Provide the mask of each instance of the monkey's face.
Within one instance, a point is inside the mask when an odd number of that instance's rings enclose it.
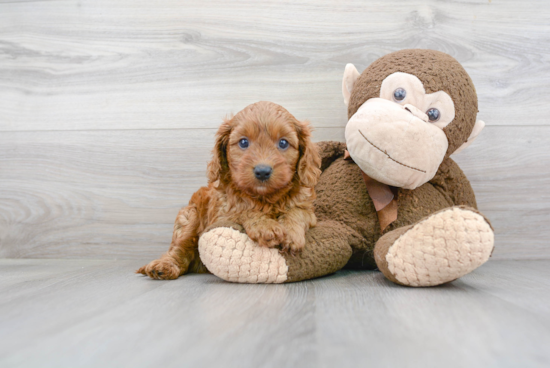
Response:
[[[448,141],[443,129],[452,122],[455,116],[455,108],[451,97],[443,91],[427,94],[421,81],[412,74],[398,72],[390,75],[383,80],[380,89],[380,98],[369,98],[348,121],[345,133],[348,151],[355,162],[367,175],[380,182],[390,185],[407,189],[413,189],[427,182],[433,178],[445,156],[448,146]]]

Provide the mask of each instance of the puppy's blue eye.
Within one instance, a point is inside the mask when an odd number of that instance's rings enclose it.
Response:
[[[248,148],[249,144],[249,142],[247,138],[243,138],[239,140],[238,144],[240,148],[244,149]]]
[[[402,88],[397,88],[394,92],[393,96],[394,96],[395,101],[400,102],[404,100],[406,96],[406,91]]]
[[[280,139],[279,144],[279,148],[283,150],[287,149],[289,145],[289,142],[288,141],[284,139]]]
[[[435,108],[430,108],[426,113],[428,117],[430,122],[435,122],[439,120],[440,116],[440,112],[439,110]]]

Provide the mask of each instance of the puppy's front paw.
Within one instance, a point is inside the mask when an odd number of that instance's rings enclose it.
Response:
[[[275,247],[284,243],[286,234],[284,229],[277,221],[269,219],[261,222],[254,226],[249,229],[245,229],[249,237],[256,242],[261,246],[268,247]]]
[[[305,230],[302,228],[298,228],[292,229],[286,228],[286,237],[282,248],[283,252],[287,252],[291,254],[295,254],[301,252],[305,245]]]
[[[176,279],[180,276],[181,272],[180,268],[173,262],[169,260],[163,259],[158,259],[160,260],[155,260],[137,270],[136,272],[141,274],[146,275],[154,279],[162,279],[167,280]]]

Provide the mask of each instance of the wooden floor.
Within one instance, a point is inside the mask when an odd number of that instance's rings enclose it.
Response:
[[[156,281],[131,273],[142,261],[72,260],[21,260],[0,260],[0,367],[9,367],[332,367],[550,367],[550,260],[512,261],[494,260],[464,278],[442,287],[421,289],[399,287],[385,280],[379,272],[341,272],[322,279],[287,285],[244,285],[227,283],[211,275],[189,275],[174,281]]]

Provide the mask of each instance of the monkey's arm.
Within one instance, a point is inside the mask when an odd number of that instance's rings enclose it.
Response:
[[[460,168],[451,158],[447,158],[442,163],[435,177],[429,182],[438,190],[454,205],[465,205],[477,209],[477,205],[474,192],[466,176]]]
[[[321,171],[323,171],[333,162],[339,157],[343,156],[346,149],[346,142],[330,141],[322,141],[316,143],[321,160]]]

